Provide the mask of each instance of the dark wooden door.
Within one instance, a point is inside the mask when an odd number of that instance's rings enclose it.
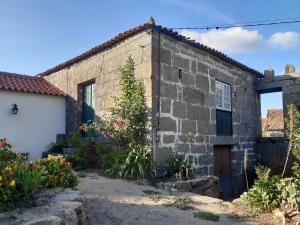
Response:
[[[231,146],[215,146],[214,149],[214,172],[215,176],[218,176],[220,180],[220,184],[223,197],[224,200],[228,200],[232,198],[232,186],[231,165]]]

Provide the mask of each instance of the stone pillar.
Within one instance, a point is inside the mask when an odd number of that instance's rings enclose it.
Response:
[[[287,64],[285,67],[284,75],[289,75],[287,74],[295,73],[295,66],[291,64]]]
[[[266,80],[273,80],[275,75],[274,70],[271,68],[266,68],[264,71],[264,76]]]

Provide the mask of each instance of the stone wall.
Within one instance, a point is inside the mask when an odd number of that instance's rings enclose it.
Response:
[[[198,172],[204,175],[213,174],[213,149],[215,145],[228,145],[232,146],[232,165],[233,185],[238,189],[242,188],[243,184],[242,162],[244,150],[248,149],[250,164],[255,164],[255,157],[253,153],[253,145],[257,136],[260,132],[260,100],[259,95],[255,92],[253,83],[256,78],[256,76],[224,62],[206,52],[200,50],[162,34],[159,36],[156,32],[153,43],[156,47],[156,51],[160,51],[160,69],[160,76],[157,83],[160,88],[159,98],[158,149],[155,154],[156,161],[164,163],[169,156],[175,153],[182,154],[194,167],[198,168]],[[233,136],[216,136],[215,83],[216,79],[217,80],[230,84],[232,92]]]
[[[117,44],[113,47],[99,53],[69,67],[53,73],[45,77],[47,80],[62,90],[67,93],[66,103],[67,117],[66,121],[67,127],[67,133],[77,128],[81,122],[82,114],[82,95],[80,85],[90,81],[95,81],[96,97],[96,107],[95,112],[98,117],[103,116],[107,108],[112,106],[113,102],[112,96],[117,96],[119,88],[119,70],[120,66],[124,65],[129,56],[132,56],[136,65],[136,78],[142,80],[145,86],[148,106],[151,106],[151,98],[152,94],[151,79],[152,68],[151,63],[151,53],[152,49],[151,42],[151,33],[144,31]]]
[[[30,207],[18,208],[12,211],[5,212],[0,214],[0,225],[59,225],[63,224],[70,225],[82,225],[86,224],[86,210],[83,202],[83,198],[80,192],[69,189],[64,189],[59,188],[55,189],[50,189],[46,190],[39,194],[39,195],[35,201],[36,207]]]
[[[288,146],[288,141],[286,137],[262,137],[264,138],[259,138],[255,146],[254,151],[256,155],[256,159],[258,164],[265,166],[266,166],[271,169],[272,173],[275,174],[281,174],[283,170],[286,159],[287,152]],[[292,156],[291,154],[287,170],[290,174],[291,171],[292,160]]]

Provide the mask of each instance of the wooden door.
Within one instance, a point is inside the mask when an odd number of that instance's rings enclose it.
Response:
[[[228,200],[232,198],[232,186],[231,165],[231,146],[215,146],[214,149],[214,172],[215,176],[218,176],[220,180],[220,184],[222,193],[222,196],[224,200]]]

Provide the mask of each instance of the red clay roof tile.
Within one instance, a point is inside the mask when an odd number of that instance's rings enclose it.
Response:
[[[284,130],[284,121],[283,110],[281,109],[268,109],[267,116],[265,120],[264,129],[266,131],[273,131]]]
[[[17,91],[21,92],[25,92],[41,94],[50,95],[65,96],[65,93],[48,82],[48,81],[41,77],[22,75],[13,73],[3,72],[0,71],[0,90]]]

